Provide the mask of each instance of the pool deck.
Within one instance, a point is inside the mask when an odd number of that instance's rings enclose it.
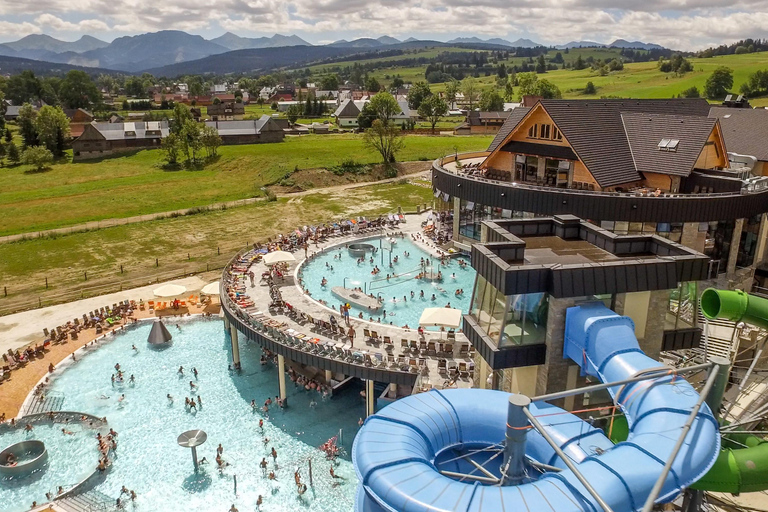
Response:
[[[347,336],[330,337],[320,333],[310,331],[310,324],[301,324],[286,314],[268,312],[266,305],[270,303],[269,288],[265,282],[259,283],[258,277],[254,281],[254,286],[246,285],[246,293],[262,310],[264,317],[285,324],[285,328],[294,330],[325,342],[370,355],[379,356],[386,361],[388,355],[405,355],[405,361],[426,359],[427,374],[421,377],[421,391],[432,387],[442,389],[449,376],[438,372],[438,359],[446,359],[448,365],[464,362],[469,366],[472,359],[469,355],[459,356],[459,347],[464,344],[471,350],[471,345],[467,339],[460,331],[456,331],[456,339],[453,343],[453,358],[434,355],[420,356],[401,351],[401,339],[420,341],[416,328],[406,329],[391,325],[350,318],[350,324],[355,331],[354,344],[350,344]],[[305,262],[304,251],[298,251],[294,255],[298,261],[290,266],[292,273],[281,282],[276,282],[284,300],[303,313],[327,322],[333,316],[341,327],[345,324],[337,308],[321,304],[304,293],[298,284],[297,277],[301,264]],[[313,244],[307,252],[309,258],[330,248],[381,236],[385,232],[389,235],[400,232],[420,248],[435,257],[439,257],[442,252],[430,239],[412,239],[411,234],[421,233],[421,223],[427,219],[428,214],[406,216],[407,222],[393,229],[383,230],[380,235],[372,231],[362,235],[356,234],[341,237],[337,236],[317,245]],[[388,337],[392,340],[394,347],[390,352],[386,351],[383,344],[376,346],[365,342],[364,329],[376,332],[380,338]],[[425,341],[447,342],[446,335],[436,331],[425,331]],[[467,388],[472,386],[472,378],[457,378],[453,387]],[[260,262],[251,265],[250,269],[256,276],[260,276],[268,267]]]
[[[158,287],[157,283],[149,286],[30,311],[0,317],[0,330],[6,333],[0,341],[0,348],[4,354],[10,347],[14,350],[43,342],[44,337],[41,329],[55,327],[96,308],[122,300],[154,300],[152,290]],[[127,319],[110,327],[104,327],[101,334],[96,334],[95,328],[85,329],[80,332],[77,340],[69,340],[65,343],[49,345],[44,356],[32,359],[23,367],[11,371],[11,377],[0,384],[0,415],[5,413],[7,421],[18,416],[25,401],[32,390],[48,373],[49,364],[57,366],[80,348],[102,336],[121,328],[131,320]],[[165,310],[150,314],[148,310],[135,310],[132,318],[138,319],[155,317],[182,316],[205,313],[218,314],[219,306],[217,302],[204,308],[191,306],[183,310]],[[172,281],[173,284],[181,284],[188,287],[187,294],[201,288],[207,283],[198,277]]]

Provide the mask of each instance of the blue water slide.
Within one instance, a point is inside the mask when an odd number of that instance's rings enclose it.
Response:
[[[499,476],[501,448],[505,436],[509,393],[477,389],[455,389],[417,394],[393,403],[367,419],[353,443],[353,462],[360,483],[357,494],[356,512],[516,511],[601,512],[601,507],[536,430],[528,430],[526,449],[529,476],[519,485],[498,486],[446,476],[442,472],[479,474],[466,458],[479,459],[485,470]],[[529,409],[602,498],[616,512],[640,510],[662,470],[687,419],[698,400],[698,393],[683,379],[672,375],[608,390],[631,423],[627,441],[614,445],[601,431],[560,408],[541,402],[532,403]],[[577,363],[585,373],[607,382],[623,380],[660,367],[659,363],[645,356],[638,346],[631,319],[617,315],[600,303],[574,307],[567,310],[564,355]],[[705,404],[698,414],[656,502],[668,502],[709,470],[721,449],[717,423]],[[542,464],[558,467],[561,471],[538,471]]]

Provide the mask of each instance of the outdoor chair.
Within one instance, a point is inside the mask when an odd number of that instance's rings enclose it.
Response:
[[[462,343],[459,347],[459,357],[466,357],[468,356],[468,352],[469,346],[466,344]]]
[[[419,354],[422,355],[426,355],[426,354],[428,350],[428,345],[426,341],[424,340],[420,340],[419,345]]]
[[[452,362],[448,363],[448,373],[451,378],[455,377],[457,373],[457,366],[456,362]]]
[[[436,347],[436,343],[431,341],[427,343],[427,354],[431,356],[435,356],[437,353]]]
[[[438,373],[442,375],[446,373],[447,373],[447,361],[444,359],[439,359],[438,362]]]
[[[416,340],[411,340],[410,343],[410,351],[414,353],[418,353],[418,344]]]
[[[461,378],[467,378],[469,375],[467,368],[467,364],[464,362],[460,362],[458,366],[458,371]]]
[[[391,337],[389,336],[383,336],[383,343],[386,345],[391,345],[392,343]]]
[[[456,336],[455,331],[449,331],[447,334],[447,341],[454,342],[456,341]]]
[[[371,339],[371,334],[369,330],[366,328],[364,328],[363,331],[365,343],[370,343],[372,338]]]
[[[445,344],[444,345],[444,352],[445,354],[449,354],[452,358],[453,354],[453,344],[451,343],[447,343]]]
[[[409,341],[406,339],[401,339],[401,349],[403,352],[408,351],[409,347]]]
[[[374,344],[379,342],[379,336],[377,332],[378,331],[371,331],[371,338]]]

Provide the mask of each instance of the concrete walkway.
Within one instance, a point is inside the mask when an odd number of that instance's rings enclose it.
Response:
[[[3,354],[9,349],[15,350],[33,342],[42,340],[43,334],[42,328],[52,329],[98,308],[125,300],[153,299],[153,290],[166,283],[154,283],[146,286],[58,305],[18,313],[6,316],[0,317],[0,350]],[[195,276],[168,282],[173,284],[177,284],[187,287],[187,295],[201,289],[207,282]]]

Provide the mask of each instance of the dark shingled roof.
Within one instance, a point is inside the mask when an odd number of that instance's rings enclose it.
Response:
[[[729,151],[739,154],[755,156],[759,161],[768,161],[768,109],[741,109],[722,107],[712,107],[709,113],[709,117],[715,117],[719,120],[726,146]]]
[[[503,124],[510,115],[511,111],[470,111],[468,117],[469,126],[483,126],[488,125]]]
[[[625,112],[621,115],[637,171],[683,176],[689,176],[703,148],[717,121],[718,120],[699,116],[684,116]],[[675,151],[664,151],[657,148],[662,139],[675,139],[679,141]]]
[[[636,100],[624,99],[568,100],[544,99],[539,102],[558,127],[575,152],[588,168],[601,187],[606,187],[638,181],[642,178],[635,165],[621,117],[622,112],[631,112],[694,116],[708,116],[709,106],[705,99]],[[493,151],[521,120],[523,116],[515,119],[516,108],[488,149]]]
[[[487,151],[493,151],[498,147],[514,128],[530,110],[530,108],[522,107],[517,107],[511,111],[509,116],[496,135],[489,147]]]

